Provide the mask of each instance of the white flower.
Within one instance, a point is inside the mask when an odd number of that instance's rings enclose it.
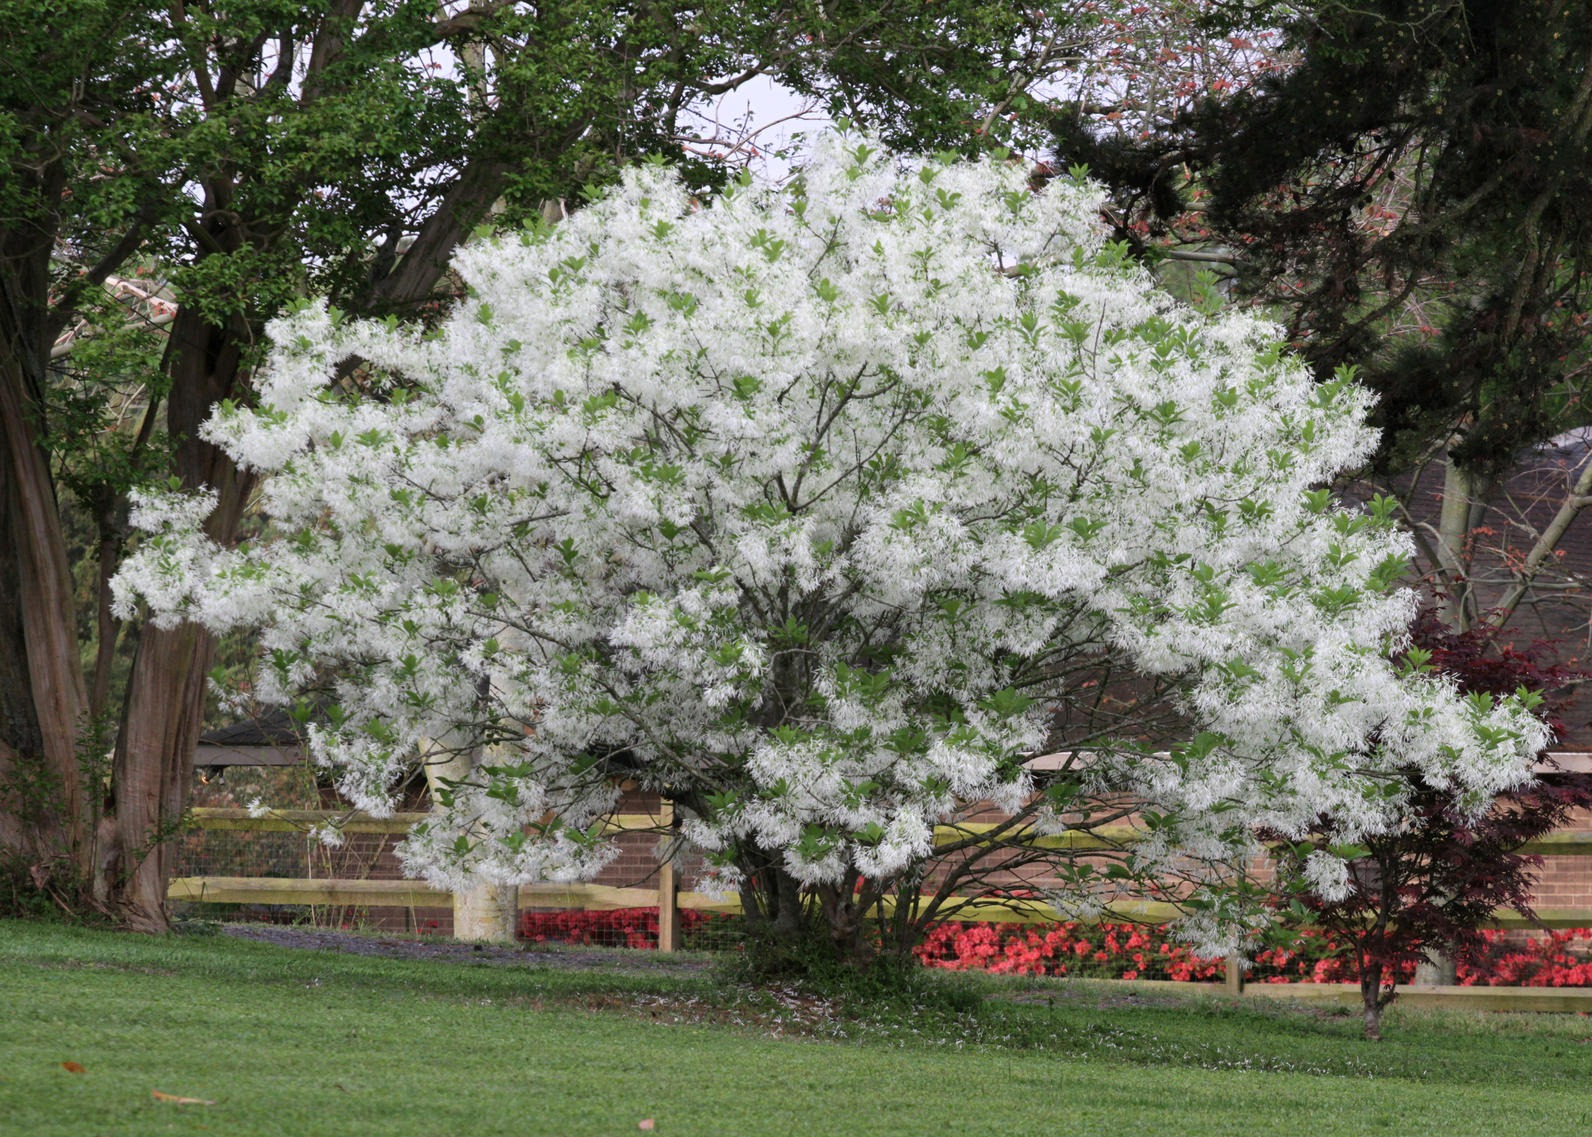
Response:
[[[341,847],[346,839],[341,829],[334,825],[328,824],[318,824],[311,826],[307,833],[310,838],[329,848]]]
[[[1400,674],[1388,661],[1413,612],[1413,597],[1393,586],[1410,543],[1387,520],[1337,508],[1318,488],[1371,453],[1367,395],[1349,380],[1321,385],[1250,316],[1203,317],[1180,307],[1102,240],[1095,186],[1061,179],[1035,195],[1017,164],[906,159],[837,134],[785,192],[739,188],[700,206],[666,169],[632,170],[612,193],[546,234],[474,242],[455,262],[470,297],[427,338],[309,308],[271,326],[276,346],[258,404],[216,415],[203,434],[260,476],[271,535],[246,549],[218,550],[204,536],[205,497],[140,500],[135,520],[150,533],[118,577],[119,611],[142,599],[163,619],[260,632],[259,697],[284,703],[312,683],[335,688],[336,720],[310,730],[311,750],[357,806],[381,814],[418,749],[443,736],[481,757],[444,809],[404,847],[410,869],[439,881],[570,879],[597,871],[613,851],[599,830],[621,776],[698,804],[681,831],[724,863],[778,865],[805,885],[904,875],[930,856],[933,828],[973,801],[1023,809],[1034,790],[1026,759],[1055,746],[1098,754],[1079,782],[1082,796],[1140,803],[1161,819],[1139,862],[1199,874],[1253,824],[1301,835],[1325,817],[1344,841],[1389,827],[1400,804],[1368,789],[1404,767],[1479,801],[1526,778],[1543,729],[1513,701],[1471,705],[1439,679]],[[341,362],[356,356],[393,381],[393,395],[364,398],[334,383]],[[1344,887],[1341,861],[1311,858],[1310,881],[1324,897]],[[1063,808],[1039,812],[1046,832],[1071,824]]]
[[[1317,850],[1309,854],[1304,865],[1304,876],[1311,889],[1324,901],[1330,903],[1341,901],[1347,897],[1351,889],[1348,865],[1342,858],[1328,852]]]

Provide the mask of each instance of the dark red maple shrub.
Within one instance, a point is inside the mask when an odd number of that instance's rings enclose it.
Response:
[[[1381,1011],[1395,998],[1398,980],[1435,953],[1474,953],[1484,949],[1483,928],[1497,908],[1513,909],[1532,920],[1530,897],[1542,859],[1519,851],[1522,846],[1564,826],[1575,809],[1592,806],[1592,776],[1549,767],[1533,784],[1499,797],[1480,817],[1463,808],[1451,792],[1426,784],[1413,769],[1408,772],[1406,824],[1398,831],[1363,840],[1350,864],[1350,892],[1340,901],[1326,902],[1295,883],[1293,905],[1298,916],[1350,942],[1361,991],[1366,1038],[1379,1039]],[[1522,688],[1543,695],[1539,708],[1559,735],[1564,725],[1555,716],[1567,704],[1563,694],[1583,674],[1549,661],[1545,644],[1521,650],[1500,641],[1489,626],[1455,633],[1442,626],[1432,613],[1425,611],[1412,629],[1415,649],[1427,654],[1426,666],[1454,677],[1463,693],[1507,694]],[[1311,840],[1277,845],[1282,880],[1300,881],[1303,862],[1311,852],[1334,845],[1330,832]]]

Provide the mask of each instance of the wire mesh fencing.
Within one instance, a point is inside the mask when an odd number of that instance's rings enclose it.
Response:
[[[175,907],[191,916],[447,936],[454,934],[452,895],[406,879],[398,845],[420,812],[380,820],[326,808],[327,793],[301,771],[230,771],[224,785],[208,785],[195,794],[194,822],[176,840]],[[691,891],[704,865],[680,840],[667,803],[632,796],[628,812],[615,819],[616,857],[595,883],[565,886],[529,886],[521,890],[516,933],[524,943],[646,950],[735,951],[748,944],[747,925],[735,906]],[[1033,922],[1033,911],[1001,913],[1001,903],[970,905],[980,916],[933,927],[915,954],[925,966],[1020,975],[1222,983],[1229,961],[1202,957],[1143,912],[1139,922]],[[1555,909],[1556,931],[1533,937],[1518,931],[1490,931],[1476,960],[1460,960],[1461,984],[1592,987],[1592,932],[1584,931],[1585,911]],[[1254,984],[1348,982],[1355,977],[1352,944],[1306,929],[1250,945],[1244,982]],[[1580,839],[1537,850],[1567,863],[1587,859]],[[245,804],[266,793],[285,805],[256,818]],[[330,825],[339,839],[325,840]]]

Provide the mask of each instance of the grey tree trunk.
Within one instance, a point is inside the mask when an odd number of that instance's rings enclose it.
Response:
[[[1442,597],[1440,612],[1443,622],[1454,632],[1465,632],[1480,619],[1475,594],[1471,584],[1471,534],[1483,507],[1475,478],[1471,471],[1449,458],[1445,464],[1437,552],[1446,595]],[[1456,964],[1446,947],[1439,945],[1428,960],[1419,965],[1414,980],[1415,985],[1453,985]],[[1368,1027],[1367,1037],[1380,1037]]]
[[[1434,953],[1432,959],[1418,964],[1412,984],[1418,986],[1452,986],[1457,984],[1457,962],[1451,953]]]
[[[1475,506],[1474,478],[1470,471],[1449,459],[1444,466],[1444,483],[1439,522],[1439,538],[1436,550],[1444,589],[1441,612],[1444,623],[1456,632],[1468,629],[1474,618],[1474,598],[1470,583],[1469,544]]]

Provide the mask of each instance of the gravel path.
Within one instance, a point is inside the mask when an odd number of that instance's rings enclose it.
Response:
[[[334,951],[378,957],[572,970],[690,974],[711,970],[713,961],[703,958],[680,958],[639,950],[585,948],[565,945],[475,944],[426,940],[267,924],[233,924],[222,927],[223,935],[295,949]]]

